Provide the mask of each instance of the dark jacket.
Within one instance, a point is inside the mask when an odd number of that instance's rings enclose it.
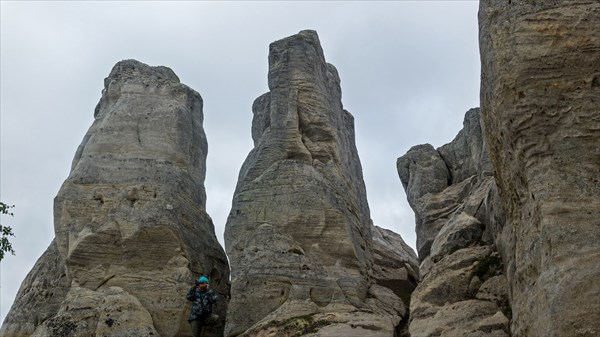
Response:
[[[209,288],[206,292],[202,292],[198,289],[196,287],[192,287],[188,292],[186,298],[190,301],[192,301],[192,307],[190,315],[188,321],[190,321],[198,319],[202,320],[209,316],[212,312],[212,305],[217,302],[218,296],[216,292]]]

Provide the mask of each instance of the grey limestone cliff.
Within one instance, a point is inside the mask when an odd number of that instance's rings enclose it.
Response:
[[[190,308],[184,296],[194,280],[201,273],[210,275],[213,287],[226,299],[229,291],[227,258],[216,239],[212,222],[206,211],[204,184],[207,143],[203,128],[202,99],[198,93],[181,83],[173,71],[165,67],[151,67],[135,60],[126,60],[116,64],[106,79],[102,97],[94,113],[95,120],[81,143],[73,161],[71,172],[55,198],[54,219],[56,239],[23,283],[18,298],[2,326],[2,336],[189,336],[191,332],[187,320]],[[225,318],[226,301],[217,310]],[[49,301],[40,301],[33,295],[48,296]]]

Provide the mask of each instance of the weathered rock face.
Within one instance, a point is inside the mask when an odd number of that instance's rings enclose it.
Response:
[[[400,235],[389,230],[374,225],[371,230],[373,238],[373,253],[374,259],[373,272],[376,283],[390,289],[408,305],[410,300],[411,293],[413,292],[419,281],[418,259],[414,251],[405,242]]]
[[[271,44],[269,56],[269,91],[254,101],[252,135],[255,146],[242,166],[225,232],[225,242],[232,269],[232,289],[225,334],[230,335],[260,336],[278,333],[282,336],[318,330],[321,336],[392,336],[405,311],[402,300],[389,289],[375,284],[372,274],[373,256],[370,216],[360,163],[354,143],[353,117],[342,108],[340,82],[336,69],[325,61],[317,34],[313,31],[304,31]]]
[[[376,284],[392,290],[395,295],[401,298],[407,308],[410,304],[411,296],[419,281],[419,264],[417,256],[411,247],[407,245],[400,235],[389,230],[374,225],[371,230],[373,238],[373,253],[374,259],[373,270],[373,274]],[[409,315],[406,313],[397,327],[395,337],[409,337],[408,324]]]
[[[480,123],[480,116],[479,109],[472,109],[466,113],[463,124],[463,128],[452,142],[443,146],[436,150],[428,144],[414,146],[409,152],[397,160],[397,167],[400,178],[407,194],[408,201],[415,212],[417,239],[417,249],[421,261],[431,254],[432,245],[439,232],[457,210],[462,207],[467,207],[469,213],[474,214],[479,206],[480,198],[472,201],[471,205],[463,205],[475,188],[474,187],[493,174],[488,154],[485,150]]]
[[[504,226],[505,216],[499,200],[481,127],[479,109],[472,109],[466,113],[463,128],[452,142],[436,150],[430,144],[416,146],[397,161],[399,175],[406,190],[409,202],[416,214],[417,234],[417,243],[419,251],[421,281],[412,295],[410,309],[410,322],[409,329],[411,337],[428,336],[509,336],[509,311],[506,279],[503,273],[501,260],[493,242],[497,234]]]
[[[487,140],[502,200],[509,214],[508,226],[504,228],[501,247],[507,271],[513,316],[512,329],[514,336],[597,336],[600,332],[600,266],[600,185],[599,178],[600,156],[600,67],[600,2],[593,0],[507,1],[480,1],[480,45],[482,64],[481,105]]]
[[[69,289],[69,285],[64,261],[58,252],[55,240],[54,239],[45,252],[38,260],[23,282],[16,296],[11,309],[8,313],[0,330],[0,335],[4,336],[19,337],[27,337],[31,336],[39,324],[55,316],[64,300]]]
[[[33,336],[148,336],[190,336],[191,331],[187,320],[190,306],[184,296],[194,280],[200,273],[211,275],[213,288],[226,298],[228,294],[228,266],[226,257],[215,236],[212,222],[205,209],[204,179],[207,144],[202,125],[202,100],[199,94],[181,83],[175,74],[167,67],[152,67],[133,60],[118,62],[106,80],[102,97],[95,111],[95,120],[74,157],[71,172],[55,199],[55,242],[38,262],[45,274],[32,272],[22,286],[21,293],[39,293],[36,284],[59,274],[56,300],[39,304],[34,300],[16,301],[3,326],[3,336],[29,335],[33,327]],[[33,310],[42,310],[39,318],[21,324],[17,320]],[[225,317],[226,305],[224,300],[217,310]],[[46,264],[46,260],[56,261]]]

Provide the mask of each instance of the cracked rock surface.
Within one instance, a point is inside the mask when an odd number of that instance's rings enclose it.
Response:
[[[482,65],[481,106],[489,151],[503,203],[508,212],[508,227],[504,229],[501,248],[505,258],[513,314],[512,331],[514,336],[596,336],[600,334],[600,288],[597,283],[600,278],[600,103],[600,1],[590,0],[515,1],[510,2],[486,0],[480,2],[479,19],[480,32],[479,36]]]

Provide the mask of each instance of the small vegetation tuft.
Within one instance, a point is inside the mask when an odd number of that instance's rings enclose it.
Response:
[[[287,336],[293,337],[297,337],[316,332],[321,328],[332,323],[326,320],[316,320],[310,315],[304,315],[302,316],[293,317],[282,321],[273,321],[264,327],[265,328],[275,327],[278,328],[282,328],[282,332],[285,332]]]

